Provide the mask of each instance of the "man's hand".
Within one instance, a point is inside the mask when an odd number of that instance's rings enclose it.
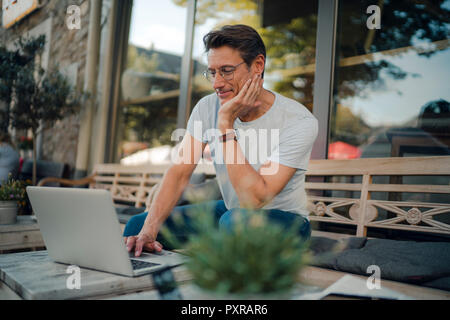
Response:
[[[131,250],[135,249],[135,257],[139,257],[144,249],[151,252],[153,251],[160,252],[163,248],[161,244],[152,237],[148,235],[141,233],[136,236],[132,236],[126,237],[124,239],[128,252],[131,252]]]
[[[263,82],[264,80],[258,75],[256,75],[252,78],[248,79],[238,94],[233,98],[222,106],[219,111],[218,126],[221,131],[225,133],[226,129],[232,129],[234,121],[241,116],[245,116],[251,110],[260,106],[261,102],[256,100],[261,93]]]

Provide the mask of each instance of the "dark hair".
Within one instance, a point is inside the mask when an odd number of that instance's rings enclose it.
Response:
[[[266,58],[266,50],[263,41],[257,31],[251,27],[246,25],[226,25],[218,30],[211,31],[203,37],[206,53],[211,49],[227,46],[237,50],[240,52],[241,56],[249,68],[256,57],[261,54]]]

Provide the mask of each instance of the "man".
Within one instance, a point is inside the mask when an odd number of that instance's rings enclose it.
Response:
[[[188,123],[187,131],[180,145],[179,160],[169,168],[162,181],[160,190],[148,212],[131,218],[125,229],[124,234],[128,250],[135,249],[135,255],[139,256],[143,249],[160,251],[162,247],[158,233],[163,223],[177,235],[183,238],[190,231],[188,211],[195,211],[198,205],[174,207],[186,186],[206,145],[209,144],[223,200],[205,204],[213,213],[220,227],[232,228],[235,215],[249,208],[265,210],[270,220],[288,227],[300,219],[301,226],[298,234],[307,239],[310,235],[310,226],[307,219],[306,198],[304,187],[304,175],[318,130],[317,120],[304,106],[295,101],[263,88],[266,53],[264,44],[258,33],[253,28],[243,25],[232,25],[208,33],[203,39],[208,57],[208,69],[204,74],[212,83],[215,93],[201,99],[193,110]],[[176,229],[173,220],[174,215],[182,216],[186,226],[184,230]]]

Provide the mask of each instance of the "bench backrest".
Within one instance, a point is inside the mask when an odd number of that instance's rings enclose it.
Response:
[[[393,158],[370,158],[350,160],[311,160],[306,175],[306,187],[311,215],[309,220],[356,226],[356,236],[367,236],[367,227],[425,232],[450,235],[450,156],[443,157]],[[115,201],[142,207],[155,184],[160,182],[169,165],[124,166],[117,164],[98,164],[94,169],[96,174],[90,187],[110,190]],[[215,173],[213,166],[204,164],[197,167],[195,173],[205,173],[207,177],[213,177]]]
[[[159,165],[125,166],[118,164],[97,164],[94,168],[95,175],[89,186],[91,188],[110,190],[113,200],[117,203],[130,204],[136,207],[143,207],[148,196],[154,186],[161,181],[164,174],[169,167],[169,164]],[[203,164],[199,164],[193,173],[203,173],[208,177],[214,176],[215,172],[212,166]]]
[[[367,227],[425,232],[450,235],[450,156],[444,156],[440,157],[374,158],[347,160],[311,160],[306,175],[306,186],[311,214],[309,220],[351,225],[356,226],[356,236],[367,236]]]

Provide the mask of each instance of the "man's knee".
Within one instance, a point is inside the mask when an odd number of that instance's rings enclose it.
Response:
[[[130,218],[125,227],[123,235],[125,237],[137,235],[141,230],[143,226],[148,213],[147,212],[143,212],[143,213],[135,215],[134,216]]]
[[[305,240],[309,240],[311,236],[311,226],[309,220],[305,218],[303,218],[303,220],[301,224],[300,223],[299,233],[301,237]]]
[[[245,216],[244,209],[236,208],[235,209],[231,209],[227,211],[220,217],[219,222],[219,229],[224,230],[230,231],[232,230],[234,225],[238,223],[242,223],[245,222],[241,219],[245,218]]]

